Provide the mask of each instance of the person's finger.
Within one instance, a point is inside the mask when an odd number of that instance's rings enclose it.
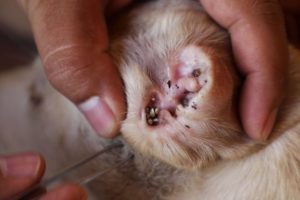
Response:
[[[118,133],[119,123],[124,116],[125,112],[125,104],[121,81],[118,70],[114,66],[110,56],[107,52],[109,47],[105,19],[103,12],[105,5],[100,0],[80,0],[76,1],[72,0],[49,0],[45,1],[41,0],[32,1],[28,0],[20,0],[21,4],[28,15],[32,26],[36,42],[48,77],[53,86],[77,105],[97,132],[103,136],[112,137]]]
[[[9,199],[36,183],[40,180],[44,172],[45,168],[45,163],[41,156],[37,154],[29,153],[22,153],[22,154],[7,156],[0,156],[0,199]]]
[[[278,108],[284,96],[284,89],[288,65],[287,45],[282,13],[278,1],[274,0],[247,0],[243,1],[237,0],[232,0],[228,1],[218,0],[213,1],[207,0],[201,0],[201,2],[208,12],[219,24],[228,29],[231,37],[234,55],[239,69],[245,76],[245,78],[240,99],[240,113],[245,131],[254,139],[263,139],[267,138],[272,129],[277,113]]]
[[[65,184],[56,188],[51,191],[50,190],[47,194],[40,198],[40,200],[85,200],[87,199],[87,195],[83,188],[76,184],[71,184]]]

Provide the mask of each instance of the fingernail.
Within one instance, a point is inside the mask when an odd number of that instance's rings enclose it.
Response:
[[[31,178],[37,176],[41,164],[41,160],[39,156],[34,154],[25,154],[21,155],[15,156],[10,156],[0,157],[0,170],[4,177],[8,177],[27,178]]]
[[[278,110],[277,108],[272,111],[271,112],[268,117],[268,118],[265,123],[261,133],[259,139],[264,140],[262,141],[266,140],[273,129],[274,124],[275,122]]]
[[[102,136],[107,137],[112,137],[113,135],[116,131],[118,127],[115,117],[112,111],[106,102],[101,99],[100,97],[95,96],[78,105],[79,108],[93,127],[96,131],[96,132]]]

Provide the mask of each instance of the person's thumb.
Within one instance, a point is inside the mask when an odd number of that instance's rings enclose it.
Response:
[[[41,178],[44,172],[45,168],[45,163],[43,159],[39,155],[30,153],[24,153],[16,155],[8,156],[0,156],[0,199],[11,199],[12,197],[25,190],[29,187],[37,183]]]
[[[69,183],[60,186],[50,191],[44,196],[39,199],[42,200],[85,200],[87,199],[87,195],[83,188],[81,186],[74,183]]]
[[[97,132],[101,135],[107,137],[113,137],[118,133],[119,123],[122,119],[125,113],[125,104],[121,79],[118,71],[115,67],[107,51],[109,47],[108,42],[105,18],[101,11],[104,7],[99,0],[81,1],[62,0],[32,1],[22,0],[21,3],[28,16],[32,26],[35,38],[48,78],[54,87],[77,105]]]

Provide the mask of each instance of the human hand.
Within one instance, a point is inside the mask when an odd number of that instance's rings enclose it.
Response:
[[[107,52],[109,44],[106,27],[105,12],[113,12],[128,4],[129,0],[112,0],[108,1],[94,0],[62,0],[33,0],[19,0],[20,5],[23,7],[30,21],[33,31],[36,43],[48,78],[54,87],[78,106],[90,123],[99,134],[106,137],[114,137],[118,133],[119,123],[123,118],[125,113],[125,103],[120,76],[118,70],[113,64],[111,57]]]
[[[35,154],[23,153],[23,154],[8,156],[0,156],[0,199],[4,200],[13,198],[16,195],[25,190],[31,186],[39,182],[43,174],[45,169],[45,165],[44,161],[40,156]],[[79,186],[75,184],[65,184],[58,187],[41,197],[42,200],[66,200],[70,199],[75,200],[82,200],[87,199],[85,191]]]
[[[280,104],[284,96],[288,66],[288,54],[283,15],[281,9],[279,2],[276,0],[230,0],[226,1],[220,0],[199,0],[210,15],[215,20],[222,26],[228,30],[231,37],[233,51],[238,68],[245,77],[241,93],[239,109],[242,122],[244,129],[248,135],[254,139],[262,140],[266,139],[272,130]]]

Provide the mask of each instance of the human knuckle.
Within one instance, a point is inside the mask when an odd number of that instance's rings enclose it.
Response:
[[[46,73],[51,83],[55,86],[59,86],[63,84],[67,86],[69,82],[72,82],[72,80],[82,80],[82,76],[83,77],[88,75],[89,68],[91,64],[89,63],[85,63],[75,58],[62,58],[60,59],[46,63],[45,68]]]

